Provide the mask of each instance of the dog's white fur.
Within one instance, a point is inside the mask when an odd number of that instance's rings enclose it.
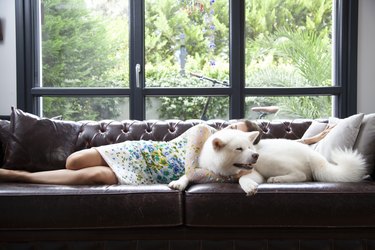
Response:
[[[333,163],[328,162],[321,154],[313,150],[307,145],[296,141],[284,139],[263,139],[256,145],[252,145],[260,132],[244,132],[237,130],[221,130],[209,137],[205,143],[199,158],[199,167],[207,169],[215,173],[225,176],[235,175],[239,173],[241,169],[235,167],[233,163],[254,163],[253,154],[259,154],[259,157],[253,165],[254,169],[239,178],[239,183],[242,189],[249,195],[255,194],[257,190],[258,184],[265,182],[273,183],[304,182],[308,181],[337,182],[357,182],[362,180],[366,173],[366,164],[363,156],[355,151],[347,149],[334,149],[331,156]],[[183,176],[179,181],[185,181],[180,188],[185,189],[188,183],[187,177]]]
[[[233,176],[239,173],[241,169],[233,165],[237,164],[254,164],[256,161],[258,156],[253,147],[253,143],[258,135],[251,132],[245,132],[233,129],[225,129],[217,132],[208,138],[203,147],[199,159],[199,166],[222,176]]]
[[[310,148],[309,146],[296,141],[284,139],[264,139],[253,147],[259,154],[259,158],[251,173],[240,178],[239,182],[241,186],[247,194],[252,194],[256,193],[258,184],[266,181],[270,183],[304,182],[307,181],[336,182],[358,182],[362,180],[367,171],[366,163],[362,155],[355,151],[348,149],[332,149],[332,163],[328,162],[324,156]],[[256,134],[259,132],[252,132]]]
[[[238,174],[242,169],[234,166],[234,164],[254,164],[258,155],[253,149],[253,143],[257,136],[249,132],[244,132],[234,129],[223,129],[213,134],[205,141],[199,157],[199,167],[204,168],[222,176],[232,176]],[[180,179],[169,183],[169,187],[174,189],[183,190],[186,188],[190,181],[194,182],[194,180],[189,180],[187,176],[183,175]]]

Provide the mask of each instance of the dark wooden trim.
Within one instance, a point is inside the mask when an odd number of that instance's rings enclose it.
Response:
[[[50,96],[101,96],[99,95],[108,96],[120,96],[124,95],[131,96],[131,90],[122,88],[72,88],[36,87],[31,89],[31,94],[34,96],[41,96],[45,95]],[[244,95],[259,96],[281,96],[304,95],[339,95],[342,91],[342,87],[338,86],[332,87],[321,87],[299,88],[246,88],[245,91],[242,91]],[[232,91],[230,88],[144,88],[142,93],[146,96],[201,96],[230,95]]]
[[[375,237],[375,229],[370,227],[315,227],[317,228],[292,226],[286,227],[260,227],[226,228],[177,226],[169,226],[171,227],[127,228],[110,228],[106,229],[102,228],[88,229],[52,229],[27,230],[17,229],[0,231],[0,242],[29,242],[37,244],[39,242],[60,242],[67,241],[67,244],[77,241],[82,242],[87,241],[91,242],[106,241],[116,241],[121,242],[125,241],[148,240],[199,240],[201,246],[203,240],[229,240],[232,244],[236,240],[240,241],[250,240],[254,241],[281,240],[292,240],[298,244],[298,241],[317,241],[321,240],[333,245],[335,241],[343,241],[342,244],[349,239],[361,242],[366,245],[366,241],[371,241],[373,247],[373,240]],[[372,248],[357,248],[360,249],[374,249]]]
[[[253,96],[286,96],[307,95],[315,95],[319,96],[324,95],[339,95],[342,91],[342,87],[338,86],[335,86],[331,87],[317,87],[295,88],[246,88],[245,91],[246,95]]]
[[[27,45],[25,42],[24,26],[26,15],[24,8],[24,0],[15,0],[16,18],[16,55],[17,61],[16,59],[17,71],[17,107],[21,109],[26,110],[26,97],[27,99],[26,90],[26,83],[25,85],[26,77],[26,61],[27,59],[25,55],[25,48]]]
[[[130,0],[130,61],[129,65],[130,79],[130,87],[132,90],[132,95],[130,99],[130,117],[133,119],[141,120],[145,119],[145,97],[143,91],[145,84],[145,78],[144,74],[145,70],[144,46],[144,15],[145,11],[144,0]],[[135,69],[137,64],[139,64],[141,68],[139,78],[140,85],[141,86],[137,87],[136,82],[136,74]]]
[[[230,111],[229,115],[231,119],[236,119],[243,118],[245,114],[245,91],[243,91],[245,87],[245,19],[245,0],[230,0],[230,69],[230,81],[231,85],[230,106]]]
[[[335,50],[336,54],[335,59],[336,63],[335,72],[335,77],[334,77],[336,85],[343,87],[342,93],[336,97],[335,103],[338,108],[336,110],[336,116],[343,118],[351,115],[357,113],[357,71],[358,21],[358,0],[337,0],[336,5],[337,12],[336,19],[336,45]]]
[[[118,88],[65,88],[43,87],[34,87],[36,88],[32,88],[31,93],[34,96],[41,96],[45,95],[50,96],[101,96],[113,96],[130,95],[131,93],[130,89]]]
[[[6,120],[10,121],[10,116],[8,115],[0,115],[0,120]]]
[[[4,38],[3,33],[3,28],[2,21],[0,18],[0,42],[2,42]]]
[[[347,4],[349,4],[348,8],[349,14],[349,23],[347,28],[348,30],[348,45],[347,49],[348,59],[346,62],[348,65],[347,67],[348,69],[346,77],[347,77],[346,88],[347,93],[346,112],[346,117],[357,113],[357,64],[358,42],[358,0],[352,0]]]
[[[38,65],[38,60],[37,55],[39,50],[36,45],[37,42],[35,38],[37,35],[36,19],[37,11],[37,1],[16,0],[15,4],[16,10],[16,46],[17,50],[16,54],[17,60],[17,107],[31,113],[38,113],[34,105],[36,102],[31,94],[31,90],[37,79],[37,72],[36,65]]]

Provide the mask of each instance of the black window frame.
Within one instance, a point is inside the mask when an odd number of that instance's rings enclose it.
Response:
[[[333,77],[336,86],[327,87],[295,88],[246,88],[245,81],[245,0],[229,0],[230,22],[230,78],[231,88],[150,88],[144,86],[144,75],[142,70],[140,76],[141,87],[137,87],[135,81],[135,68],[137,64],[144,65],[144,0],[130,0],[130,64],[129,88],[60,88],[34,87],[39,80],[38,67],[39,63],[38,38],[38,10],[37,1],[31,0],[16,0],[16,31],[17,65],[17,107],[31,113],[39,115],[38,96],[62,96],[67,97],[88,96],[113,97],[125,96],[130,98],[130,119],[145,120],[145,96],[228,96],[230,100],[229,119],[236,119],[243,118],[245,114],[245,96],[294,96],[309,95],[314,96],[331,95],[335,96],[334,101],[335,110],[334,115],[343,118],[357,113],[357,58],[358,12],[358,0],[336,0],[335,45],[335,65]]]

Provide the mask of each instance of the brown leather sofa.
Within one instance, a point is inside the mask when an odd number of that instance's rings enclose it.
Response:
[[[124,186],[120,185],[106,186],[68,186],[13,183],[0,183],[0,249],[189,249],[193,250],[204,249],[320,249],[359,249],[368,250],[375,249],[375,183],[369,179],[360,183],[325,183],[261,184],[256,196],[246,196],[238,184],[208,184],[192,185],[184,192],[169,189],[166,185]],[[0,120],[1,155],[2,167],[35,171],[62,168],[67,155],[74,151],[89,147],[129,140],[149,139],[154,140],[169,140],[179,135],[191,127],[204,121],[197,120],[181,121],[177,120],[161,121],[89,121],[73,122],[45,119],[14,109],[10,121]],[[281,138],[300,139],[311,123],[310,119],[289,121],[258,122],[264,133],[263,138]],[[206,122],[217,128],[226,127],[231,121],[214,120]]]

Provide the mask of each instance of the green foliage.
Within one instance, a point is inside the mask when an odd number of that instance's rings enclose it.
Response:
[[[126,87],[128,70],[118,65],[127,65],[128,58],[123,53],[119,55],[124,43],[125,38],[115,31],[119,26],[115,28],[101,15],[88,11],[83,0],[44,0],[44,21],[42,27],[42,36],[43,87]],[[115,117],[119,115],[119,110],[110,107],[116,107],[120,104],[117,99],[105,99],[75,98],[72,103],[69,98],[43,98],[43,105],[44,115],[50,117],[62,114],[64,119],[93,119]],[[121,24],[118,19],[114,21]]]
[[[330,97],[326,96],[322,97],[306,96],[300,96],[296,97],[282,97],[278,99],[280,105],[281,110],[280,115],[284,117],[299,118],[320,118],[327,117],[331,116],[331,108],[330,110],[331,101]],[[295,115],[291,117],[291,114]]]
[[[246,2],[246,36],[247,40],[246,63],[246,78],[251,87],[301,87],[328,86],[332,85],[331,76],[331,44],[330,40],[332,23],[332,1],[326,0],[308,1],[280,0],[254,0]],[[179,7],[177,1],[164,0],[148,6],[146,13],[150,13],[146,18],[152,17],[147,27],[153,41],[149,46],[146,37],[147,73],[146,78],[155,82],[147,81],[147,86],[174,86],[184,87],[189,86],[196,86],[192,80],[177,80],[173,77],[169,80],[165,80],[171,72],[178,72],[178,66],[175,62],[174,52],[178,49],[181,42],[178,35],[183,32],[186,36],[184,44],[189,52],[186,69],[192,72],[203,72],[207,76],[221,80],[229,78],[228,55],[228,18],[226,10],[225,1],[216,1],[215,16],[214,21],[215,27],[219,27],[215,33],[215,39],[216,47],[214,56],[217,63],[216,67],[209,67],[208,62],[207,49],[204,45],[208,42],[204,32],[204,22],[199,19],[203,14],[196,12],[190,16]],[[278,105],[281,109],[280,115],[291,117],[306,117],[315,118],[329,116],[331,108],[331,101],[329,97],[300,97],[287,98],[263,97],[258,99],[257,104],[247,100],[246,106]],[[191,97],[171,98],[167,97],[162,99],[160,111],[161,117],[184,117],[183,112],[188,100],[197,111],[188,114],[196,117],[201,111],[205,97]],[[211,100],[210,106],[223,111],[216,114],[220,118],[227,114],[227,103],[218,98]],[[167,53],[152,53],[155,51],[163,51]],[[170,30],[174,30],[173,35],[169,34]],[[195,25],[179,25],[192,23]]]
[[[246,87],[311,87],[332,85],[331,74],[331,54],[332,0],[246,0]],[[44,8],[44,19],[42,27],[42,43],[43,87],[129,87],[129,44],[127,16],[108,14],[109,10],[98,8],[88,9],[86,0],[43,0]],[[214,15],[211,21],[206,20],[211,7],[209,0],[195,1],[147,0],[145,6],[145,74],[147,87],[211,87],[209,82],[179,75],[180,67],[176,56],[182,46],[187,49],[186,72],[199,72],[206,76],[220,80],[229,79],[229,33],[228,0],[217,0],[212,6]],[[120,113],[119,106],[123,103],[120,98],[60,98],[44,97],[43,101],[44,115],[50,117],[62,114],[65,120],[116,118]],[[270,105],[277,105],[281,107],[280,115],[291,117],[304,117],[315,118],[329,116],[331,108],[331,97],[247,97],[246,107]],[[174,118],[185,119],[200,118],[208,97],[185,97],[159,97],[160,106],[158,110],[162,119]],[[229,97],[212,97],[208,111],[208,118],[228,118]],[[200,3],[199,10],[193,8],[189,2]],[[209,50],[210,39],[214,39],[215,49]],[[213,68],[209,61],[214,58],[216,64]],[[209,29],[209,24],[214,24],[214,31]],[[108,2],[102,1],[103,7]]]
[[[62,115],[63,119],[71,120],[75,121],[80,120],[90,120],[111,119],[119,112],[117,104],[123,103],[124,100],[121,98],[115,98],[111,97],[107,98],[91,97],[81,97],[77,98],[69,97],[58,98],[52,97],[43,97],[43,106],[45,110],[48,110],[48,112],[44,112],[44,116],[49,117],[53,117]]]
[[[283,29],[276,32],[275,35],[276,41],[274,41],[276,51],[281,57],[286,58],[298,69],[300,74],[307,80],[309,86],[327,86],[332,85],[331,80],[331,44],[329,38],[324,34],[318,34],[314,31],[301,31],[303,30],[292,31],[287,29]]]
[[[203,114],[204,118],[209,119],[215,119],[217,118],[228,119],[229,98],[225,97],[212,97],[208,101],[208,97],[178,96],[180,97],[157,97],[160,101],[160,105],[157,111],[160,113],[160,119],[179,119],[184,120],[201,118]],[[148,82],[148,86],[153,87],[153,86],[168,87],[209,87],[212,85],[208,81],[188,78],[179,76],[167,76],[164,78],[156,79],[156,80]],[[209,104],[206,113],[204,115],[203,113],[207,101]],[[148,109],[152,109],[154,107],[149,106]]]
[[[225,97],[202,97],[180,96],[178,97],[160,97],[161,104],[158,110],[161,114],[160,119],[179,119],[183,120],[194,119],[228,119],[229,98]],[[207,102],[208,102],[208,107],[206,112],[204,114],[204,109]],[[214,106],[214,104],[218,104],[221,106]]]
[[[44,1],[45,15],[44,23],[42,32],[43,36],[43,78],[44,86],[62,87],[91,86],[96,86],[105,80],[101,77],[107,69],[114,63],[103,55],[109,54],[109,45],[107,47],[106,32],[104,27],[96,17],[92,15],[85,9],[83,0],[79,1],[68,0],[63,3],[59,0]]]
[[[194,62],[193,65],[201,70],[208,64],[209,58],[207,53],[209,41],[209,26],[205,16],[209,10],[209,0],[200,1],[204,5],[203,12],[197,10],[193,11],[188,9],[189,6],[185,6],[181,5],[180,1],[170,0],[147,0],[145,7],[145,35],[146,33],[145,42],[146,68],[148,70],[150,64],[163,64],[166,72],[174,68],[178,74],[177,64],[175,53],[179,50],[181,46],[185,46],[188,52],[189,60]],[[229,28],[228,5],[228,1],[216,1],[213,7],[214,14],[212,22],[215,27],[214,36],[216,48],[213,52],[215,57],[220,56],[220,60],[228,61]],[[156,50],[161,53],[155,53]]]
[[[316,1],[268,0],[258,1],[247,1],[251,14],[246,16],[248,23],[253,24],[247,31],[247,35],[246,68],[246,74],[247,86],[252,87],[311,87],[332,86],[331,78],[332,58],[331,51],[332,1],[322,0]],[[302,97],[265,97],[257,99],[259,106],[274,105],[281,107],[280,117],[303,117],[316,118],[329,116],[331,108],[331,99],[327,97],[314,97],[304,96]],[[258,106],[248,98],[246,106]]]

